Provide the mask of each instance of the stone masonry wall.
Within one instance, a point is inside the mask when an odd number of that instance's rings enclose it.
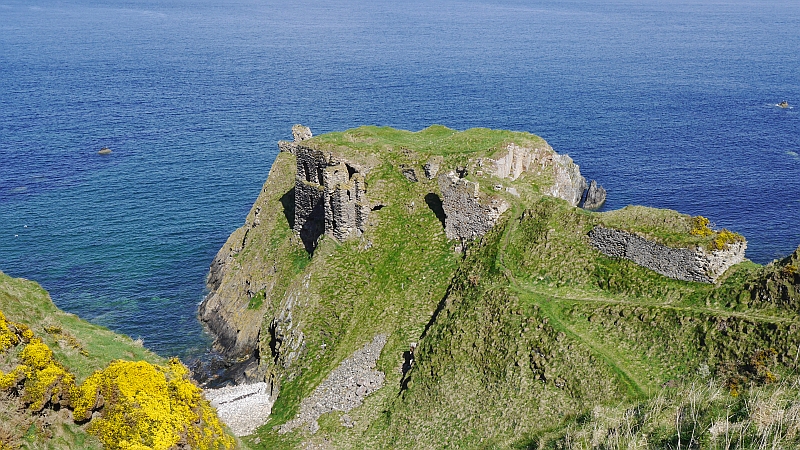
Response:
[[[478,184],[459,177],[452,171],[438,176],[438,181],[442,195],[442,207],[445,213],[445,235],[450,239],[468,240],[481,236],[493,227],[503,212],[511,206],[501,198],[489,197],[480,194]]]
[[[366,197],[366,185],[363,175],[356,166],[329,154],[294,143],[294,152],[297,159],[297,173],[295,187],[295,220],[294,229],[301,234],[316,236],[325,233],[341,241],[353,236],[359,236],[364,230],[370,209]]]
[[[707,251],[703,249],[673,248],[662,245],[625,231],[597,226],[589,232],[590,243],[598,250],[608,256],[628,259],[639,265],[671,278],[680,280],[712,283],[730,267],[744,260],[746,242],[740,242],[729,245],[727,249],[716,251]]]

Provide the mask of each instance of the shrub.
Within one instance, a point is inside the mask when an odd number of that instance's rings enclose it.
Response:
[[[103,405],[101,416],[90,423],[88,431],[99,438],[107,449],[167,449],[180,444],[196,449],[233,448],[234,440],[224,433],[222,425],[208,402],[201,398],[201,390],[189,380],[187,368],[173,358],[166,367],[154,365],[144,362],[114,361],[106,368],[91,375],[79,389],[73,401],[75,420],[84,420],[91,417],[92,410]]]
[[[6,319],[2,312],[0,312],[0,352],[4,352],[8,349],[18,344],[19,342],[19,338],[15,332],[9,327],[9,323]]]
[[[706,237],[711,235],[715,232],[709,226],[710,222],[708,218],[701,216],[696,216],[691,218],[691,227],[690,234],[697,236]]]
[[[744,239],[740,234],[732,232],[726,229],[723,229],[713,238],[709,245],[711,250],[721,250],[725,248],[730,244],[743,241]]]
[[[5,391],[22,384],[21,399],[34,413],[49,405],[62,405],[72,408],[74,421],[92,420],[86,431],[96,436],[107,449],[141,450],[156,450],[180,447],[196,449],[231,449],[235,443],[233,438],[227,435],[213,408],[201,395],[201,391],[189,378],[189,370],[176,358],[171,359],[166,366],[153,365],[147,362],[113,361],[107,368],[95,372],[79,388],[75,383],[75,376],[59,363],[48,346],[33,334],[27,326],[7,321],[0,311],[0,350],[4,351],[21,343],[27,343],[19,354],[20,363],[7,374],[0,371],[0,390]],[[66,335],[60,328],[49,327],[46,331],[51,334]],[[93,419],[91,413],[100,409],[100,418]]]
[[[49,401],[53,404],[68,403],[70,396],[75,389],[75,377],[53,358],[53,353],[39,338],[34,338],[25,347],[20,355],[25,367],[25,379],[23,399],[33,411],[40,411]]]

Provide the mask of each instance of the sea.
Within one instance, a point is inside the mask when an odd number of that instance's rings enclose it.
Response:
[[[640,204],[709,217],[716,226],[738,231],[748,238],[747,258],[763,264],[791,253],[800,243],[800,8],[798,0],[440,0],[336,0],[326,1],[292,0],[0,0],[0,271],[40,282],[60,308],[137,339],[159,354],[189,359],[205,351],[211,341],[195,317],[210,263],[231,232],[242,224],[277,154],[277,140],[291,138],[291,125],[301,122],[317,134],[368,124],[418,130],[437,123],[459,130],[482,127],[527,131],[542,136],[559,152],[571,155],[587,178],[598,180],[609,192],[605,210]],[[98,155],[103,146],[113,150],[111,155]]]

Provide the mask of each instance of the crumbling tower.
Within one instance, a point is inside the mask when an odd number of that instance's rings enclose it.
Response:
[[[294,195],[295,199],[294,230],[298,232],[309,250],[313,250],[318,237],[324,233],[342,241],[354,236],[359,236],[363,233],[370,208],[366,196],[366,185],[363,172],[358,165],[328,153],[303,145],[302,141],[311,137],[311,132],[306,126],[299,129],[297,125],[292,129],[296,141],[279,143],[280,150],[291,152],[296,156],[297,164]]]

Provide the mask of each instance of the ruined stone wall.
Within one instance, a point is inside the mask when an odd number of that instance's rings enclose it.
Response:
[[[703,249],[673,248],[662,245],[625,231],[597,226],[589,232],[590,243],[598,250],[608,256],[628,259],[639,265],[671,278],[686,281],[712,283],[730,267],[744,260],[746,242],[739,242],[731,244],[724,250],[710,251]]]
[[[325,189],[323,185],[323,173],[327,165],[325,155],[318,151],[295,145],[294,150],[296,158],[295,201],[295,207],[294,230],[300,234],[304,241],[315,241],[325,230]]]
[[[506,201],[498,197],[488,197],[480,193],[478,184],[458,177],[453,171],[439,175],[438,181],[442,196],[442,207],[445,213],[445,234],[450,239],[468,240],[481,236],[494,226],[502,213],[511,206]]]
[[[313,137],[311,130],[307,127],[299,124],[297,124],[292,127],[292,131],[294,142],[284,141],[279,141],[278,146],[280,151],[295,154],[297,147],[297,143],[309,139]]]
[[[295,188],[295,220],[294,229],[303,235],[308,234],[319,236],[322,232],[342,241],[353,236],[359,236],[365,229],[368,214],[370,210],[366,197],[366,185],[363,175],[356,166],[329,154],[306,147],[300,144],[294,144],[294,152],[297,158],[297,172]]]

